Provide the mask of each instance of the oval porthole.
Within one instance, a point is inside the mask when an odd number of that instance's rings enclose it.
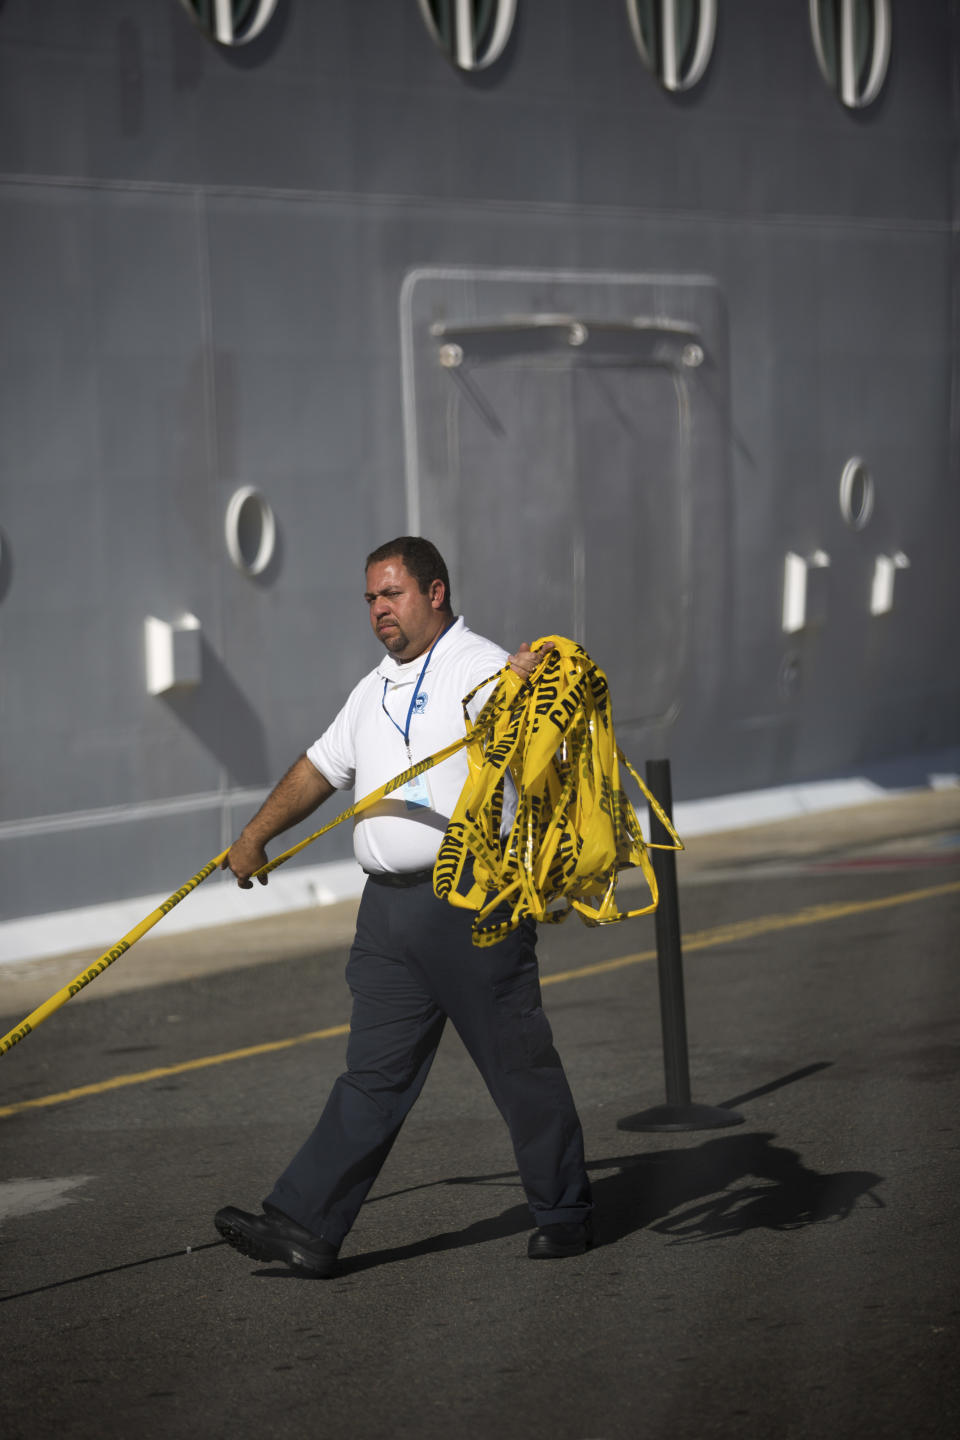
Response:
[[[841,476],[839,491],[839,501],[841,513],[846,523],[855,530],[861,530],[865,528],[871,517],[874,508],[875,490],[873,478],[865,462],[859,457],[853,457],[846,463]]]
[[[250,576],[259,575],[266,569],[274,555],[276,543],[276,524],[274,514],[269,504],[255,487],[246,486],[236,490],[228,503],[225,520],[225,539],[231,560],[237,569]]]
[[[194,21],[209,38],[224,46],[234,47],[246,44],[256,38],[269,24],[277,7],[278,0],[213,0],[212,6],[209,0],[181,0],[184,6]]]

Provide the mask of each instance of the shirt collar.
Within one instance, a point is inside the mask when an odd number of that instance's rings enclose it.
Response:
[[[407,683],[415,683],[423,667],[427,652],[405,662],[398,662],[388,651],[382,658],[375,671],[377,675],[395,685],[401,685]],[[462,633],[465,628],[464,619],[460,615],[444,634],[444,643],[452,636]],[[444,647],[441,645],[437,652],[437,657]],[[431,668],[435,661],[431,662]]]

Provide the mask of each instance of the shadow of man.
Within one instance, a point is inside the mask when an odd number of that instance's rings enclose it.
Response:
[[[733,1237],[752,1229],[796,1230],[813,1224],[846,1219],[865,1196],[876,1208],[884,1205],[874,1189],[884,1178],[874,1173],[860,1171],[820,1173],[804,1165],[797,1152],[776,1144],[773,1132],[739,1133],[709,1139],[697,1147],[594,1161],[590,1169],[599,1170],[616,1167],[618,1173],[595,1184],[598,1209],[602,1217],[604,1242],[610,1243],[642,1227],[674,1237],[674,1243]]]
[[[674,1244],[729,1238],[753,1229],[789,1230],[848,1218],[864,1197],[873,1207],[884,1207],[875,1190],[884,1177],[864,1171],[820,1173],[804,1165],[796,1151],[773,1144],[774,1132],[739,1133],[714,1137],[695,1147],[602,1158],[588,1162],[588,1170],[598,1177],[593,1183],[598,1220],[597,1245],[611,1245],[644,1227],[669,1236]],[[406,1259],[505,1238],[528,1231],[533,1224],[526,1204],[518,1204],[467,1226],[399,1246],[343,1257],[340,1274],[345,1275]],[[415,1192],[444,1186],[517,1184],[517,1171],[483,1175],[457,1176],[372,1197],[368,1204],[383,1203]],[[292,1271],[258,1270],[260,1276],[293,1278]]]

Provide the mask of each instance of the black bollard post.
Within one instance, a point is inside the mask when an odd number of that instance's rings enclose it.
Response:
[[[691,1102],[679,907],[675,851],[653,849],[651,856],[659,897],[655,918],[655,928],[666,1097],[669,1106],[685,1106]],[[672,792],[669,760],[661,759],[647,761],[646,778],[648,787],[657,798],[668,817],[672,818]],[[650,838],[653,843],[671,843],[670,837],[654,811],[649,808]]]
[[[666,1095],[666,1104],[618,1121],[618,1128],[626,1130],[674,1131],[724,1127],[742,1123],[745,1117],[729,1109],[692,1103],[690,1086],[680,921],[675,851],[653,849],[651,856],[659,897],[655,918],[655,926]],[[646,783],[668,817],[672,819],[672,791],[669,759],[647,760]],[[671,844],[670,837],[651,807],[649,813],[651,843]]]

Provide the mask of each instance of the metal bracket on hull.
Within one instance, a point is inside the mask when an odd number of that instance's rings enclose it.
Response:
[[[193,614],[184,614],[177,623],[171,624],[148,615],[145,622],[146,673],[147,690],[150,695],[161,695],[176,688],[190,688],[199,684],[202,677],[202,634],[200,622]]]
[[[793,634],[805,628],[810,622],[825,619],[826,604],[825,587],[825,573],[830,565],[830,556],[820,548],[806,558],[789,551],[785,558],[781,627],[784,633]],[[818,575],[824,578],[813,579]]]
[[[638,317],[621,321],[564,314],[511,315],[487,322],[449,321],[432,323],[430,333],[440,344],[440,363],[446,368],[457,368],[466,361],[477,364],[517,356],[555,354],[565,360],[595,364],[636,365],[655,365],[689,369],[699,367],[704,361],[702,334],[695,325],[657,317]]]
[[[870,613],[875,616],[888,613],[893,609],[895,576],[897,571],[909,568],[910,560],[901,550],[891,555],[878,555],[875,559],[871,590]]]

